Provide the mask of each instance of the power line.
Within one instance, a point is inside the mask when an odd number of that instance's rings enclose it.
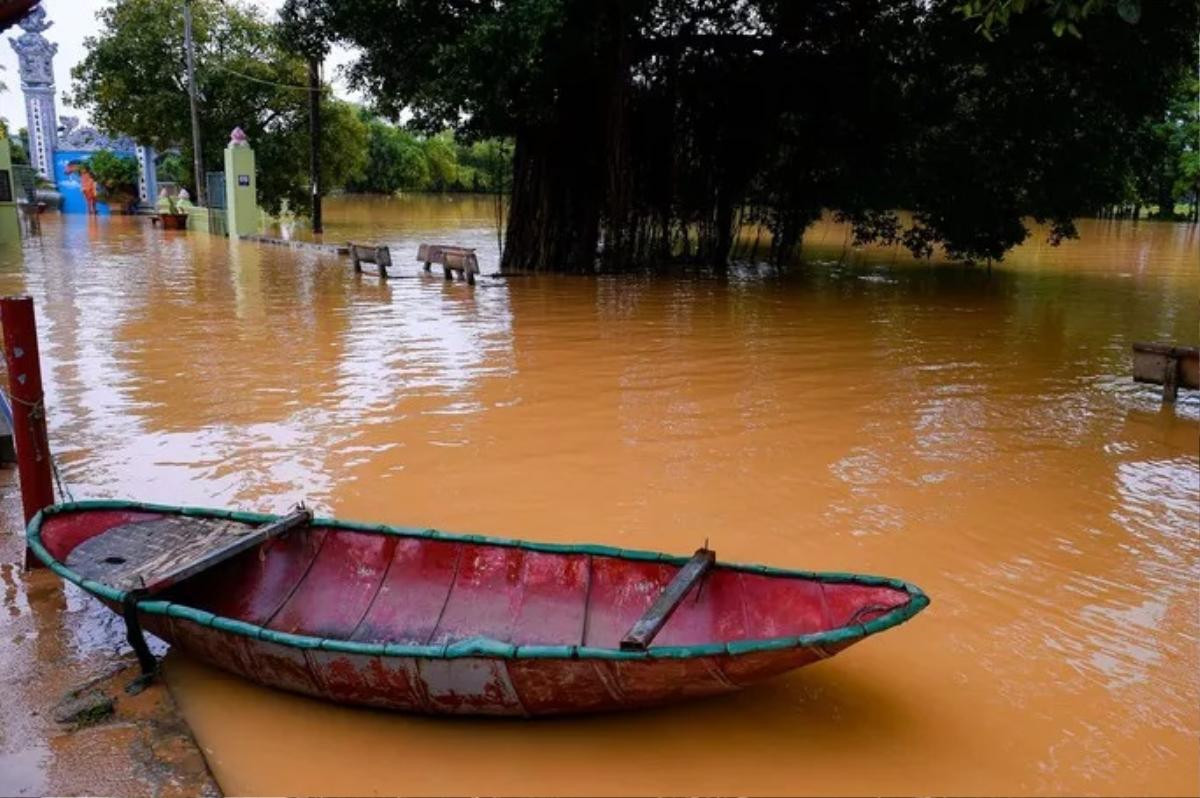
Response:
[[[218,70],[226,72],[235,76],[261,84],[287,89],[309,92],[311,87],[299,85],[281,83],[260,78],[240,72],[231,68],[216,64],[210,64],[209,67]],[[328,91],[327,87],[321,86],[322,93]]]

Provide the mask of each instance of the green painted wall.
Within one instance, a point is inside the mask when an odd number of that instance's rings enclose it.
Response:
[[[196,206],[189,208],[187,225],[189,231],[208,233],[223,236],[229,235],[226,223],[226,211],[219,209],[212,209]]]
[[[10,143],[6,140],[0,140],[0,179],[7,181],[7,191],[4,192],[4,186],[0,186],[0,191],[10,199],[8,201],[0,200],[0,244],[7,244],[21,241],[21,229],[16,200],[17,198],[15,182],[13,178],[10,148]]]

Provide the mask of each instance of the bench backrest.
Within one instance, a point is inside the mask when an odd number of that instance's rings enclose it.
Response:
[[[426,263],[436,263],[458,269],[478,273],[478,262],[474,248],[470,248],[458,246],[421,243],[415,260]]]
[[[390,254],[390,250],[388,246],[378,246],[349,243],[350,254],[352,259],[356,261],[379,264],[386,267],[392,265]]]

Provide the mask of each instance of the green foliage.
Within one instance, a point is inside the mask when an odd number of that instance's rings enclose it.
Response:
[[[298,53],[308,58],[322,59],[329,51],[330,32],[326,29],[325,22],[320,13],[319,3],[312,0],[286,0],[280,11],[280,33],[283,43],[290,51]]]
[[[258,188],[261,196],[286,199],[290,209],[308,210],[309,204],[309,136],[306,111],[303,123],[264,136],[254,145],[259,161]],[[322,185],[326,190],[344,187],[361,178],[367,157],[367,129],[359,118],[355,108],[348,103],[326,96],[321,101],[322,130],[321,147],[321,171]],[[272,169],[270,164],[287,164],[290,169]],[[277,204],[270,207],[275,211],[281,206]]]
[[[8,138],[10,146],[11,163],[15,164],[28,165],[30,161],[25,141],[25,136],[8,134]]]
[[[444,0],[397,4],[392,0],[308,0],[327,28],[364,53],[349,75],[389,115],[409,107],[415,125],[430,134],[451,128],[471,139],[514,139],[514,185],[503,268],[585,271],[626,268],[675,256],[721,265],[728,256],[739,220],[768,224],[780,259],[789,255],[822,208],[835,209],[854,222],[860,241],[898,241],[920,255],[941,247],[954,256],[975,260],[996,259],[1027,236],[1026,218],[1050,222],[1053,241],[1074,234],[1072,219],[1120,197],[1138,165],[1133,145],[1141,128],[1162,119],[1171,91],[1196,60],[1196,0],[979,0],[835,0],[807,4],[790,0],[633,0],[616,4],[586,0],[525,0],[466,4]],[[994,43],[977,34],[983,20],[985,33],[1004,27]],[[911,222],[901,223],[896,208],[912,210]]]
[[[1135,24],[1141,17],[1142,9],[1141,0],[967,0],[959,6],[960,12],[969,19],[979,19],[979,30],[990,40],[994,32],[1007,26],[1014,15],[1037,9],[1042,11],[1051,19],[1051,30],[1055,36],[1062,36],[1065,32],[1077,37],[1082,35],[1078,26],[1087,17],[1099,11],[1113,9],[1126,23]]]
[[[179,153],[173,152],[164,155],[158,163],[156,172],[159,182],[170,182],[181,186],[193,184],[192,175],[192,165],[190,160]]]
[[[460,146],[458,159],[462,165],[462,172],[470,176],[470,190],[476,192],[502,194],[507,193],[511,188],[513,147],[509,140],[497,138],[491,138],[477,141],[466,147]]]
[[[493,139],[464,144],[456,140],[451,132],[445,131],[433,136],[425,137],[407,128],[396,126],[364,112],[359,116],[365,123],[367,131],[366,162],[361,178],[348,183],[348,190],[372,193],[394,193],[400,191],[476,192],[489,193],[506,191],[511,181],[511,145],[501,140]]]
[[[1196,205],[1200,188],[1200,81],[1193,73],[1180,80],[1164,115],[1157,120],[1149,121],[1138,129],[1130,145],[1138,158],[1136,169],[1127,184],[1126,205],[1154,206],[1157,218],[1174,219],[1176,203],[1186,201]]]
[[[260,204],[274,212],[286,198],[292,207],[307,208],[308,184],[307,127],[308,123],[307,68],[304,59],[287,48],[280,31],[258,9],[241,1],[193,0],[193,12],[204,165],[207,170],[222,170],[222,152],[234,127],[242,127],[256,151],[260,170],[258,185]],[[97,33],[85,39],[86,56],[72,71],[72,104],[89,109],[98,128],[125,133],[160,150],[180,147],[186,164],[191,164],[191,134],[183,38],[182,3],[177,0],[116,0],[97,12]],[[366,131],[351,107],[326,95],[323,101],[323,176],[325,188],[335,188],[355,177],[364,160]]]
[[[429,169],[429,188],[434,191],[447,191],[460,184],[460,170],[452,136],[446,132],[425,139],[423,143],[423,154]]]
[[[135,158],[105,150],[96,151],[82,166],[92,176],[100,188],[108,195],[130,195],[136,193],[138,178],[138,166]]]
[[[1172,204],[1186,198],[1192,203],[1194,217],[1196,208],[1200,203],[1200,80],[1194,73],[1180,81],[1179,88],[1170,106],[1167,118],[1158,132],[1167,140],[1167,171],[1173,178],[1170,195]],[[1160,215],[1168,209],[1160,208]]]
[[[368,129],[359,117],[357,108],[352,104],[326,96],[321,103],[322,132],[321,151],[321,180],[325,187],[341,187],[363,176],[367,161]],[[308,139],[306,134],[304,140],[306,148]]]
[[[367,150],[367,160],[361,179],[352,183],[347,187],[351,190],[374,193],[392,193],[404,190],[419,191],[426,190],[429,184],[429,172],[419,140],[410,131],[393,126],[378,118],[365,117],[368,137]]]

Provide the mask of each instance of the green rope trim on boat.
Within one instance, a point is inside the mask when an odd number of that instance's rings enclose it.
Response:
[[[261,631],[263,627],[257,625],[223,616],[215,616],[212,620],[210,624],[212,628],[256,639],[258,639]],[[140,608],[145,609],[145,605],[139,605]]]
[[[445,648],[445,657],[452,658],[480,656],[510,659],[515,657],[517,646],[482,636],[476,636],[448,644]]]
[[[839,584],[856,584],[887,587],[907,593],[910,601],[866,623],[808,635],[681,646],[652,646],[646,651],[623,651],[619,649],[569,645],[516,645],[481,636],[442,645],[368,643],[285,633],[169,601],[143,600],[137,606],[143,612],[185,620],[224,632],[302,650],[314,649],[355,655],[444,659],[479,657],[506,659],[590,659],[619,661],[745,654],[842,643],[863,638],[903,623],[928,606],[930,598],[916,586],[895,578],[851,573],[800,571],[767,566],[718,562],[721,567],[745,572]],[[81,576],[50,555],[41,540],[41,528],[46,518],[63,513],[99,510],[120,510],[225,519],[254,524],[270,523],[281,517],[269,514],[195,507],[181,507],[112,499],[68,502],[47,507],[36,514],[27,527],[27,545],[40,560],[62,578],[103,599],[120,603],[126,593]],[[581,554],[681,565],[690,557],[592,544],[564,544],[533,542],[473,534],[448,533],[433,529],[314,518],[311,527],[507,547],[555,554]]]
[[[517,647],[515,658],[520,659],[569,659],[576,658],[578,646],[572,645],[526,645]]]
[[[166,610],[166,614],[171,617],[191,621],[203,626],[211,626],[214,620],[218,617],[213,613],[184,605],[172,603],[170,603]]]
[[[318,648],[325,650],[368,656],[382,656],[385,652],[385,645],[381,643],[367,643],[327,638],[321,638]]]
[[[259,639],[289,647],[300,649],[317,649],[323,641],[321,638],[299,635],[277,631],[261,626],[259,633]]]

